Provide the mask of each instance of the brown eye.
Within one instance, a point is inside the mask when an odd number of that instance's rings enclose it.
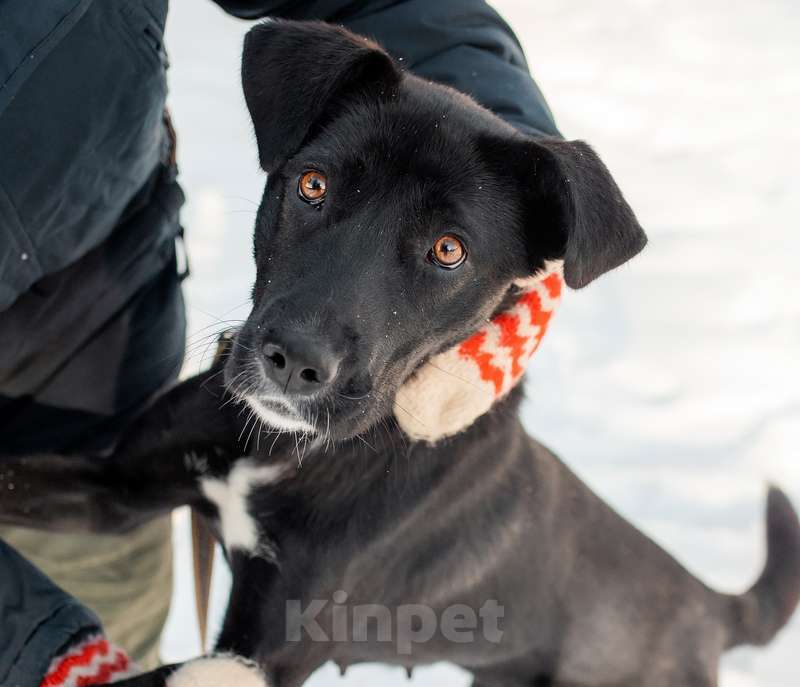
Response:
[[[320,172],[313,170],[304,172],[299,178],[298,193],[302,199],[311,204],[317,204],[322,202],[325,198],[327,187],[327,179],[325,175]]]
[[[467,255],[466,247],[460,239],[454,235],[450,234],[445,234],[436,241],[429,254],[431,260],[440,267],[451,269],[458,267],[463,263]]]

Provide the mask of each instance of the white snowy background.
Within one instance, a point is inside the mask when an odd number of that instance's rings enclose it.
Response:
[[[531,70],[546,95],[565,136],[591,142],[609,166],[649,234],[650,244],[642,256],[584,290],[568,294],[530,370],[525,420],[531,432],[553,448],[602,496],[714,588],[739,592],[753,580],[763,561],[763,502],[767,481],[778,481],[800,504],[800,4],[795,0],[496,0],[494,4],[514,27],[526,50]],[[193,271],[187,286],[190,327],[188,373],[208,362],[205,336],[225,320],[245,317],[251,278],[251,228],[264,179],[258,168],[253,136],[240,92],[238,68],[242,36],[249,24],[229,18],[208,1],[173,0],[166,36],[171,58],[171,108],[179,135],[179,160],[188,202],[184,214]],[[766,650],[736,650],[724,659],[721,687],[791,687],[800,683],[800,618]],[[176,591],[163,647],[165,660],[187,658],[199,652],[193,608],[185,512],[176,513]],[[369,665],[351,668],[344,680],[328,665],[311,679],[315,687],[406,684],[404,671]],[[466,687],[468,675],[442,664],[414,672],[417,686]],[[215,627],[222,612],[228,579],[220,564],[213,594]]]

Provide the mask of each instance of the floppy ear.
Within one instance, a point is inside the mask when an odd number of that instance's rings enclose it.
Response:
[[[298,150],[306,139],[332,115],[332,110],[345,99],[359,94],[375,97],[391,97],[402,75],[387,53],[370,41],[338,27],[319,22],[299,22],[270,20],[251,29],[245,38],[242,69],[244,95],[255,127],[261,167],[269,173]]]
[[[511,168],[515,177],[515,186],[523,190],[524,216],[532,254],[541,259],[563,259],[564,280],[572,288],[582,288],[598,277],[628,261],[645,247],[648,238],[606,167],[589,145],[581,141],[565,141],[558,139],[515,138],[511,140],[490,142],[490,157],[507,171]]]

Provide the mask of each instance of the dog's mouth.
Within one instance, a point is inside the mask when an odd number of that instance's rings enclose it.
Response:
[[[226,370],[228,391],[251,411],[251,416],[248,420],[268,431],[291,432],[306,434],[313,434],[317,431],[314,423],[310,421],[307,407],[303,407],[269,381],[263,370],[263,363],[259,360],[239,364],[244,368],[237,373],[232,372],[238,366],[233,359]]]
[[[241,395],[242,400],[246,403],[255,414],[256,418],[262,422],[266,428],[282,431],[309,434],[315,434],[317,430],[290,401],[284,398],[264,395],[255,393]]]
[[[253,354],[251,345],[235,340],[225,368],[225,385],[229,393],[244,409],[241,415],[244,419],[243,437],[256,436],[261,433],[285,432],[322,437],[344,439],[354,432],[353,419],[363,417],[362,404],[369,401],[369,394],[352,395],[336,387],[331,387],[303,397],[288,393],[266,374],[264,359]]]
[[[391,417],[395,386],[402,366],[380,364],[380,372],[361,363],[367,356],[362,350],[342,345],[333,352],[338,365],[326,367],[328,360],[321,356],[311,363],[320,373],[319,380],[297,382],[287,371],[295,375],[305,373],[308,366],[291,359],[297,349],[288,348],[284,353],[286,369],[269,367],[278,363],[265,353],[264,339],[272,331],[259,323],[265,318],[258,316],[229,334],[230,343],[224,368],[224,384],[233,406],[240,408],[237,422],[243,426],[241,439],[247,442],[267,434],[282,433],[304,435],[310,440],[324,443],[350,440],[367,431],[378,422]],[[325,371],[330,371],[333,377],[324,378]],[[370,360],[373,368],[378,365],[372,356]]]

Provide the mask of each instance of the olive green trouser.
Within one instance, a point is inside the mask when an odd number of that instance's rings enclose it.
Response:
[[[17,527],[0,527],[0,536],[49,576],[56,583],[98,614],[108,637],[125,650],[141,668],[155,668],[159,663],[159,641],[170,605],[172,581],[172,555],[170,518],[165,516],[123,536],[54,533]]]

